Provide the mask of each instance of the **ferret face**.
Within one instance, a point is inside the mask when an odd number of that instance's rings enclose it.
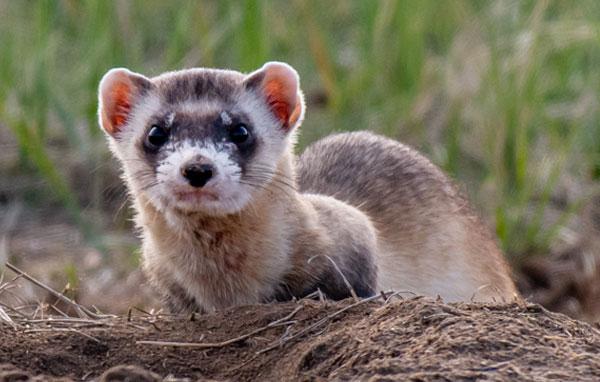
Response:
[[[301,122],[304,109],[296,72],[284,63],[268,63],[259,70],[248,75],[226,70],[194,69],[168,73],[150,79],[123,69],[114,69],[108,72],[101,81],[99,95],[99,117],[101,126],[108,135],[111,149],[121,162],[130,191],[135,195],[142,195],[160,211],[198,212],[214,216],[222,216],[240,211],[273,179],[282,154],[289,149],[295,129]]]

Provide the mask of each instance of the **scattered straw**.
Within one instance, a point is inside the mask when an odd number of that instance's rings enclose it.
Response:
[[[136,341],[136,344],[143,345],[173,346],[178,347],[199,348],[203,349],[224,347],[244,340],[256,335],[268,329],[284,324],[292,324],[296,321],[289,321],[296,313],[302,309],[302,306],[298,306],[289,314],[262,327],[245,334],[222,342],[214,343],[194,343],[178,342],[156,341],[151,341],[147,340],[141,341]]]
[[[266,348],[259,351],[255,354],[262,354],[277,348],[291,341],[300,337],[309,332],[330,321],[344,312],[351,309],[368,302],[373,301],[382,297],[382,296],[378,294],[373,296],[360,300],[354,303],[344,307],[332,313],[312,324],[301,330],[289,336],[289,337],[280,339],[271,345]]]
[[[3,321],[7,323],[15,329],[17,328],[17,326],[11,318],[4,310],[0,305],[0,321]]]
[[[88,334],[78,330],[74,328],[47,328],[49,329],[41,328],[37,328],[35,329],[29,329],[24,331],[25,334],[33,333],[56,332],[64,332],[75,333],[94,341],[94,342],[98,343],[102,343],[100,340]]]
[[[330,256],[326,255],[316,255],[308,259],[308,263],[310,264],[316,257],[320,257],[320,256],[324,257],[330,262],[341,277],[344,283],[351,295],[355,301],[359,301],[359,298],[354,289],[342,271],[337,264]]]
[[[111,317],[115,317],[113,315],[109,315],[97,314],[93,312],[61,293],[48,286],[35,278],[29,275],[15,266],[7,262],[5,265],[6,267],[35,285],[45,290],[64,303],[71,306],[77,313],[81,318],[90,318],[99,319]]]

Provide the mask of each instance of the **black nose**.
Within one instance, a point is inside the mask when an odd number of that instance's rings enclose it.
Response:
[[[204,186],[210,179],[213,175],[213,166],[209,164],[189,164],[184,167],[182,171],[182,175],[186,178],[191,186],[199,188]]]

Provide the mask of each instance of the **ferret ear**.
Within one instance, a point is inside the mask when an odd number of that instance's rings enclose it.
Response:
[[[302,120],[304,113],[304,105],[303,96],[299,86],[299,77],[296,71],[292,67],[285,63],[279,62],[268,62],[260,69],[248,75],[245,80],[246,88],[251,89],[255,89],[262,94],[271,111],[277,119],[281,122],[283,129],[290,130],[299,125]]]
[[[107,72],[102,79],[99,86],[99,121],[101,126],[109,135],[114,136],[122,130],[129,117],[133,107],[140,97],[152,87],[152,83],[145,77],[123,68],[115,68]]]

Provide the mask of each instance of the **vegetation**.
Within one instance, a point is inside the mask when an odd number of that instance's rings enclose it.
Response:
[[[18,143],[17,160],[0,165],[0,185],[10,183],[16,173],[37,181],[21,190],[26,202],[35,205],[55,205],[63,208],[89,241],[102,248],[105,228],[113,221],[106,214],[104,192],[118,182],[103,136],[96,123],[97,83],[109,67],[122,66],[149,75],[187,67],[222,67],[251,71],[269,60],[287,61],[299,71],[309,104],[300,142],[301,147],[333,131],[371,129],[418,147],[462,183],[489,224],[495,227],[505,251],[516,261],[528,255],[546,253],[563,228],[591,194],[600,175],[600,132],[599,119],[600,69],[600,3],[594,0],[570,1],[439,1],[435,0],[327,1],[168,1],[152,0],[108,1],[102,0],[24,1],[0,0],[0,138],[9,136]],[[87,168],[83,179],[70,171],[75,168]]]

